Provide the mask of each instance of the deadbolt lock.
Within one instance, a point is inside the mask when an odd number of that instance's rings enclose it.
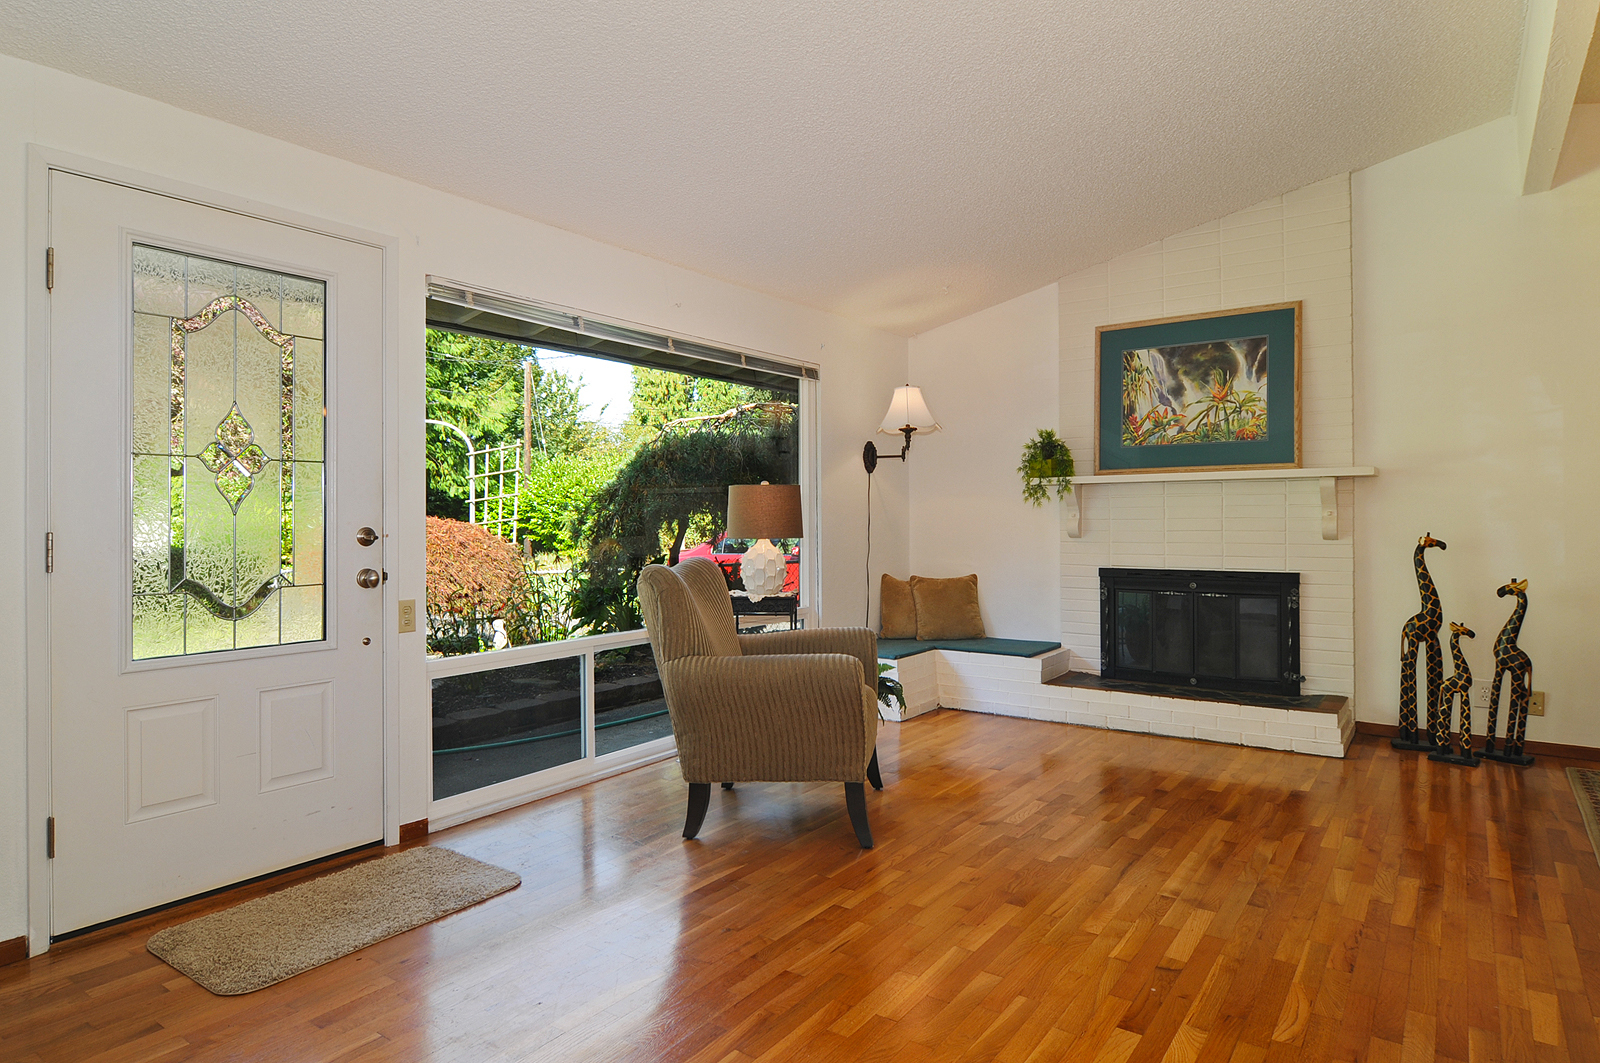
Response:
[[[378,540],[378,534],[370,527],[361,527],[356,534],[356,540],[358,544],[364,547],[370,546]]]
[[[356,575],[356,581],[360,587],[370,589],[378,586],[382,580],[380,573],[375,569],[363,568]]]

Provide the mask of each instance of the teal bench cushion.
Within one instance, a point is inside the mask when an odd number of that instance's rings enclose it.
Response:
[[[993,638],[936,640],[892,639],[877,640],[877,654],[880,659],[895,660],[936,649],[1024,657],[1031,657],[1060,648],[1061,644],[1057,642]]]

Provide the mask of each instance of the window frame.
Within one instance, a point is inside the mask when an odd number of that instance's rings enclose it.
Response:
[[[576,344],[542,344],[538,339],[467,327],[428,315],[427,327],[483,335],[527,345],[684,373],[694,373],[694,364],[706,351],[717,356],[703,358],[709,372],[698,374],[728,380],[730,371],[779,373],[790,378],[798,392],[799,472],[805,533],[800,561],[798,617],[809,627],[817,623],[822,545],[817,511],[819,456],[818,424],[819,370],[818,366],[599,317],[584,312],[427,277],[428,296],[462,306],[578,332],[614,344],[623,336],[643,352],[637,361],[621,356],[620,348],[586,349]],[[432,798],[434,756],[430,729],[427,784],[430,828],[443,829],[677,755],[675,737],[667,736],[602,755],[595,755],[595,656],[601,652],[649,643],[643,628],[447,657],[424,658],[430,689],[434,679],[580,656],[582,757],[566,763],[443,798]]]

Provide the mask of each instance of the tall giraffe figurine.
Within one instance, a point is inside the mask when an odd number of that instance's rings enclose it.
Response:
[[[1450,650],[1454,667],[1453,673],[1441,686],[1439,694],[1439,713],[1445,738],[1439,749],[1429,755],[1430,760],[1476,767],[1481,761],[1473,752],[1470,725],[1470,694],[1472,683],[1470,668],[1460,644],[1460,637],[1475,638],[1475,633],[1460,623],[1451,622]],[[1458,695],[1460,706],[1458,749],[1453,752],[1450,745],[1449,730],[1453,701]]]
[[[1491,687],[1485,746],[1483,756],[1500,762],[1523,766],[1533,764],[1534,757],[1522,753],[1532,686],[1532,666],[1530,657],[1516,644],[1526,612],[1528,580],[1512,581],[1496,591],[1499,597],[1515,595],[1517,603],[1495,643],[1494,652],[1494,673]],[[1506,732],[1503,752],[1495,749],[1496,720],[1502,679],[1508,673],[1511,677],[1511,688],[1508,695]]]
[[[1443,655],[1438,636],[1443,620],[1442,605],[1436,588],[1426,566],[1424,554],[1428,547],[1448,548],[1445,542],[1434,539],[1429,532],[1419,539],[1413,555],[1421,602],[1421,611],[1405,623],[1402,633],[1399,733],[1390,743],[1396,749],[1430,752],[1449,741],[1444,728],[1439,722],[1439,694],[1443,679]],[[1417,650],[1420,644],[1425,650],[1428,736],[1419,736],[1416,679]]]

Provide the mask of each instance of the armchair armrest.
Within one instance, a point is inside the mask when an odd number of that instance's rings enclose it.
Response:
[[[864,682],[875,689],[878,673],[875,631],[867,628],[845,628],[841,627],[769,632],[756,634],[742,634],[738,636],[741,651],[747,655],[776,655],[828,653],[849,655],[862,661]]]
[[[875,744],[877,724],[876,699],[862,676],[860,660],[846,654],[789,654],[736,657],[691,656],[658,665],[672,716],[684,778],[691,783],[749,781],[862,781]]]

